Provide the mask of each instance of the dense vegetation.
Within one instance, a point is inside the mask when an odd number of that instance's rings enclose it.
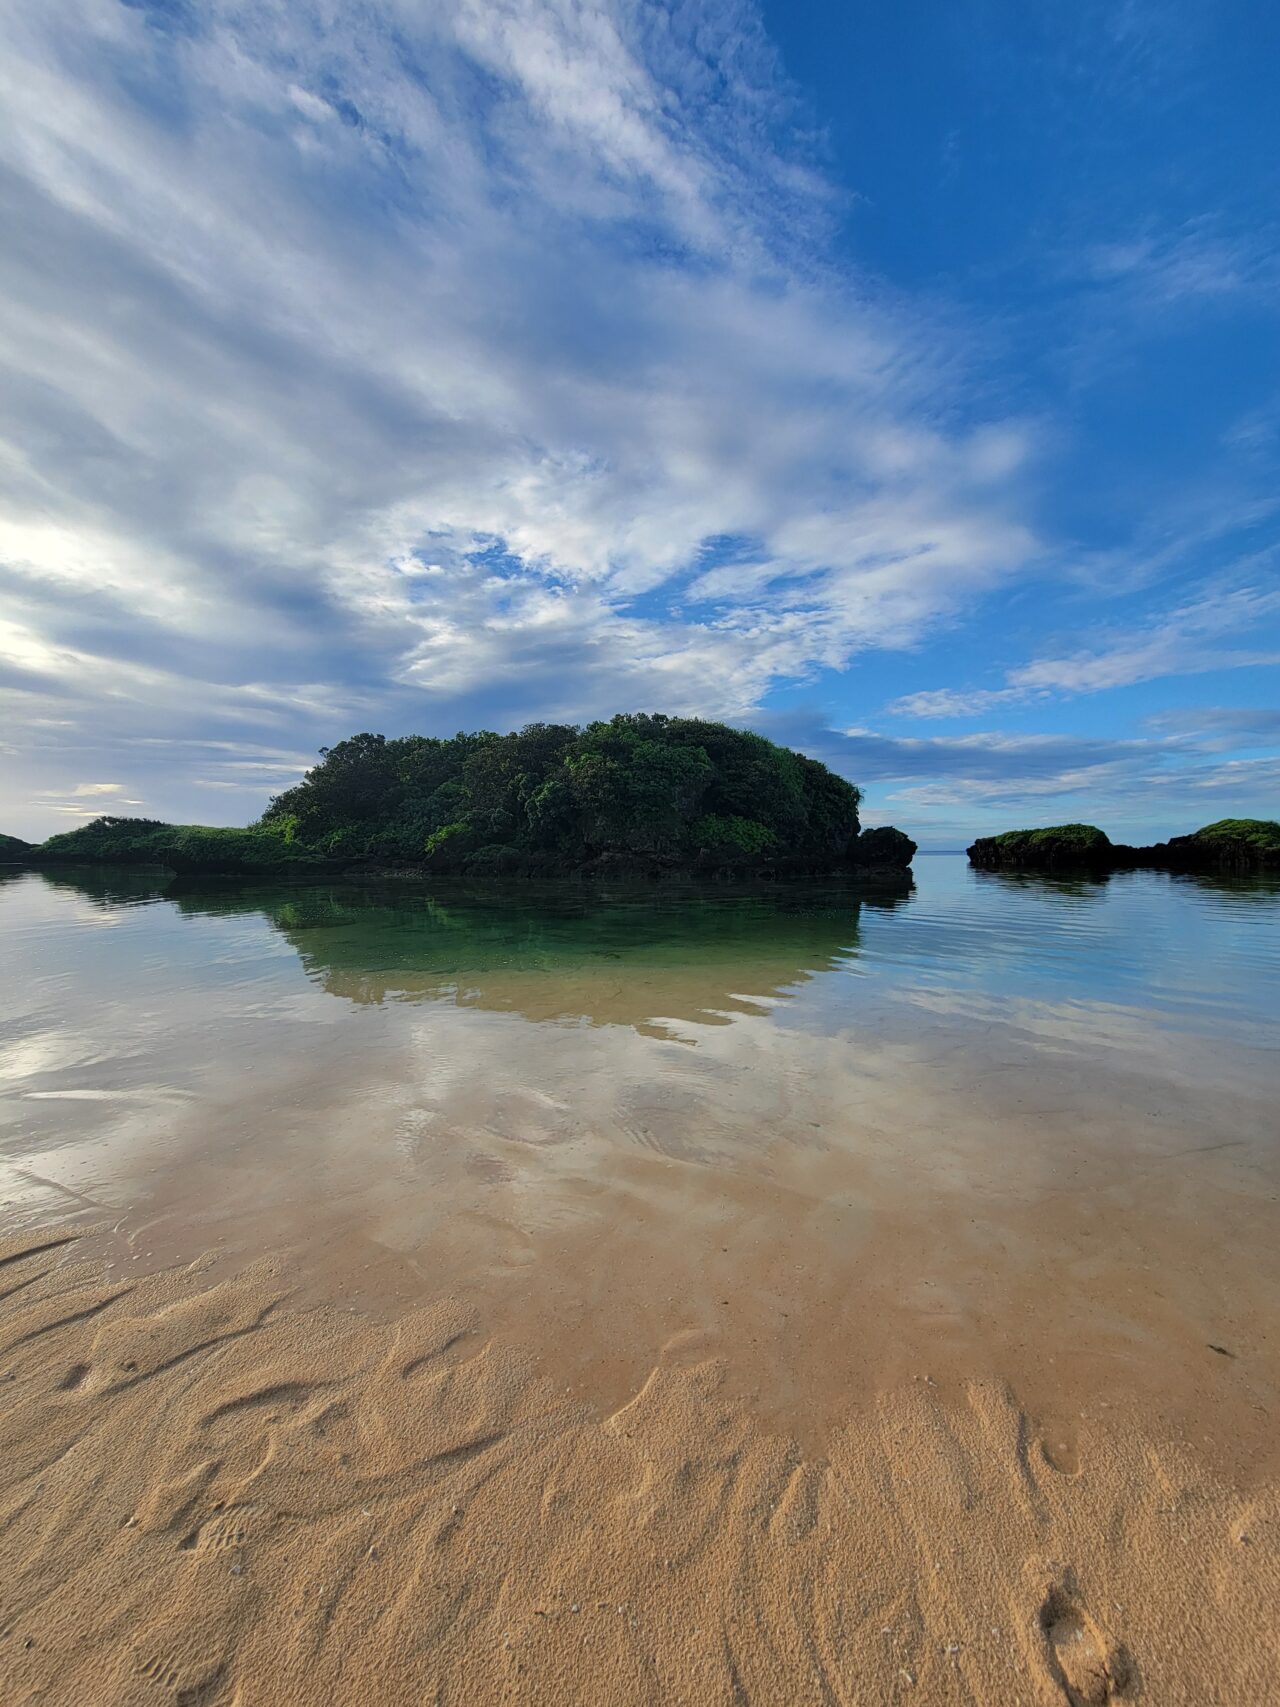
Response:
[[[449,739],[361,734],[322,751],[321,760],[299,784],[272,800],[259,823],[244,830],[168,825],[149,820],[105,817],[48,841],[30,855],[36,863],[162,864],[181,871],[422,867],[443,873],[557,875],[569,871],[827,872],[858,867],[906,869],[916,848],[910,838],[889,827],[860,832],[859,790],[817,762],[756,735],[717,723],[655,715],[625,715],[584,727],[535,723],[513,734],[460,734]]]
[[[1168,846],[1175,848],[1187,843],[1229,854],[1258,855],[1263,865],[1280,865],[1280,822],[1273,820],[1241,819],[1224,819],[1203,827],[1188,838],[1173,838]]]
[[[1225,819],[1166,842],[1140,847],[1112,843],[1103,831],[1092,825],[1074,824],[1010,832],[977,840],[968,850],[971,864],[984,869],[1001,870],[1131,869],[1145,867],[1188,873],[1245,872],[1280,869],[1280,822],[1266,820]]]
[[[325,862],[304,848],[291,845],[279,831],[201,826],[176,826],[150,819],[103,816],[80,828],[51,837],[28,855],[34,863],[96,864],[166,866],[178,872],[247,872],[297,868],[324,869]]]
[[[17,837],[0,834],[0,863],[5,863],[25,860],[31,851],[31,845]]]
[[[434,870],[471,873],[621,867],[723,870],[831,870],[859,862],[906,865],[915,847],[904,836],[899,843],[859,844],[859,791],[819,763],[748,732],[701,720],[628,714],[585,727],[536,723],[510,735],[461,734],[449,739],[360,735],[331,748],[302,782],[272,801],[261,823],[322,854],[347,861],[425,863]]]

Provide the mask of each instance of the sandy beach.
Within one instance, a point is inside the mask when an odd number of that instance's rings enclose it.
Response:
[[[866,1707],[885,1702],[1261,1707],[1280,1698],[1280,1475],[1274,1051],[1237,1008],[1226,1028],[1143,1001],[1099,1001],[1088,982],[1010,994],[1008,901],[991,992],[947,987],[943,910],[907,950],[795,977],[791,954],[821,966],[824,914],[715,921],[711,951],[644,950],[632,914],[618,923],[623,953],[537,954],[511,968],[456,927],[444,986],[405,909],[296,926],[310,978],[274,924],[146,906],[117,909],[47,886],[24,890],[35,1010],[0,1054],[0,1703],[5,1707],[382,1707],[400,1703]],[[1032,898],[1027,943],[1075,953],[1080,923]],[[39,979],[60,952],[75,975]]]
[[[124,1279],[75,1234],[42,1230],[0,1246],[0,1696],[7,1704],[92,1702],[103,1707],[278,1707],[298,1703],[957,1703],[1261,1703],[1278,1699],[1274,1612],[1280,1592],[1280,1498],[1272,1476],[1224,1476],[1184,1439],[1163,1438],[1153,1412],[1123,1398],[1081,1421],[1069,1449],[1055,1447],[1005,1384],[975,1380],[952,1392],[923,1376],[878,1393],[827,1433],[820,1457],[762,1422],[727,1386],[723,1360],[660,1360],[629,1401],[609,1412],[585,1402],[461,1300],[444,1298],[381,1320],[294,1298],[285,1265],[263,1259],[222,1280],[210,1260]]]

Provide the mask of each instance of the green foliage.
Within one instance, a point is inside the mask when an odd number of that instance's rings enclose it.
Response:
[[[31,852],[31,845],[20,838],[7,835],[0,834],[0,863],[10,863],[24,861]]]
[[[1273,820],[1223,819],[1191,833],[1143,848],[1112,844],[1102,831],[1090,825],[1073,824],[1038,830],[1017,831],[978,840],[969,850],[970,863],[985,869],[1055,870],[1072,866],[1096,870],[1148,868],[1180,873],[1247,873],[1280,867],[1280,824]]]
[[[103,816],[75,830],[52,836],[31,854],[39,864],[161,865],[180,872],[247,872],[318,868],[324,864],[313,852],[298,845],[281,829],[172,826],[156,820]]]
[[[1239,848],[1255,850],[1272,858],[1280,858],[1280,822],[1273,820],[1243,819],[1224,819],[1203,827],[1193,833],[1191,841],[1217,848]]]
[[[1053,870],[1077,867],[1099,867],[1112,862],[1113,847],[1105,833],[1094,825],[1074,823],[1062,825],[1013,831],[977,840],[968,850],[971,863],[979,868],[1004,869]]]
[[[1084,852],[1104,851],[1111,845],[1106,833],[1095,826],[1080,823],[1006,832],[987,840],[1009,852],[1063,851]]]
[[[271,801],[258,824],[242,830],[170,825],[153,820],[106,817],[47,842],[34,854],[39,863],[165,865],[180,871],[257,871],[417,865],[448,873],[553,875],[582,870],[695,870],[734,873],[835,870],[867,861],[870,844],[859,840],[859,790],[814,761],[746,731],[703,720],[636,713],[588,725],[532,724],[507,736],[484,731],[446,739],[359,734],[328,748],[302,781]],[[903,837],[878,843],[883,863],[906,864],[915,845]]]
[[[264,829],[290,822],[299,841],[331,858],[370,863],[425,861],[439,871],[564,871],[600,864],[727,869],[833,869],[847,862],[858,827],[859,791],[824,767],[751,733],[704,720],[634,713],[587,725],[532,724],[512,734],[460,734],[451,740],[360,735],[327,750],[305,780],[273,801],[261,821]]]
[[[157,820],[104,815],[72,831],[54,834],[37,849],[37,858],[42,862],[144,864],[163,864],[163,851],[172,841],[175,831],[174,827]]]
[[[776,834],[757,821],[739,816],[704,814],[695,820],[691,827],[690,844],[699,854],[713,863],[720,858],[732,864],[740,860],[753,860],[772,851],[777,841]]]
[[[174,837],[165,854],[164,863],[179,872],[194,873],[202,872],[243,873],[323,869],[323,860],[284,835],[257,828],[238,828],[182,826],[177,828]]]
[[[588,732],[595,744],[564,754],[569,810],[584,844],[601,852],[675,856],[681,851],[683,836],[695,808],[707,792],[716,772],[702,747],[682,746],[625,734],[615,735],[608,725],[593,725]]]
[[[446,849],[449,842],[459,837],[468,837],[469,827],[465,821],[457,821],[443,826],[427,835],[423,849],[428,858],[434,858]]]

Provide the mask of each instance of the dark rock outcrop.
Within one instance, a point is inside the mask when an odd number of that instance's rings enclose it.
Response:
[[[1074,823],[1062,825],[1006,832],[993,837],[980,838],[967,850],[970,863],[979,869],[1040,871],[1079,870],[1104,870],[1113,867],[1116,849],[1104,832],[1092,825]]]
[[[1175,873],[1244,875],[1280,869],[1280,822],[1265,820],[1223,819],[1189,834],[1146,846],[1115,844],[1096,826],[1077,824],[1008,832],[994,837],[980,838],[968,849],[969,862],[977,868],[998,871],[1084,871],[1096,873],[1134,869],[1157,869]]]

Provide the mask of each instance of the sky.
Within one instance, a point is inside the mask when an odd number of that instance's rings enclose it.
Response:
[[[0,827],[34,840],[107,811],[205,823],[247,823],[326,746],[358,730],[439,734],[644,710],[725,718],[812,754],[864,787],[866,823],[896,822],[930,849],[1003,828],[1083,819],[1142,842],[1231,815],[1280,816],[1280,10],[1262,0],[900,0],[171,0],[62,0],[0,7]]]

